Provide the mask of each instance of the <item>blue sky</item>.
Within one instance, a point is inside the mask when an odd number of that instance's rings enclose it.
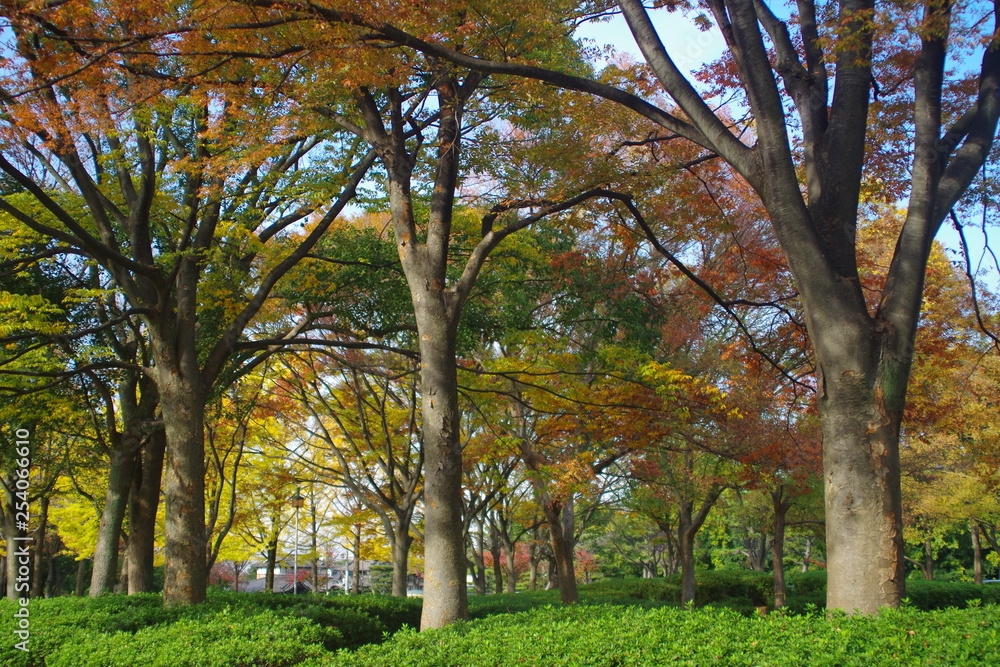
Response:
[[[684,71],[692,72],[719,57],[725,47],[723,38],[717,30],[701,31],[695,26],[694,21],[678,11],[653,10],[649,14],[674,62]],[[623,18],[619,14],[610,20],[585,24],[577,30],[576,36],[590,40],[598,47],[608,45],[641,61],[642,57]],[[981,269],[992,289],[998,288],[997,270],[989,253],[985,250],[986,240],[981,229],[981,219],[964,221],[973,270]],[[961,260],[958,250],[959,238],[950,221],[946,221],[936,239],[949,249],[952,259]],[[995,235],[1000,235],[1000,231],[994,230]]]

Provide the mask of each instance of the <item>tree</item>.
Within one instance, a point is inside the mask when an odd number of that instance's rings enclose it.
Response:
[[[990,151],[1000,113],[1000,55],[996,4],[966,6],[938,0],[904,6],[873,0],[844,0],[830,5],[803,0],[785,21],[767,4],[750,0],[710,0],[699,20],[720,30],[728,46],[714,82],[740,93],[745,110],[742,121],[733,122],[677,67],[640,0],[618,0],[620,8],[645,58],[649,75],[677,107],[664,106],[654,95],[639,96],[589,78],[543,68],[515,57],[491,58],[485,37],[480,59],[475,46],[441,37],[442,29],[411,32],[365,16],[289,2],[283,5],[328,21],[363,26],[385,39],[480,72],[527,77],[599,96],[635,111],[673,135],[686,138],[727,163],[759,195],[796,281],[816,362],[817,397],[823,432],[826,491],[829,607],[873,614],[881,606],[898,606],[904,591],[899,439],[931,240],[979,171]],[[870,309],[856,261],[858,217],[873,190],[886,200],[907,197],[906,221],[891,243],[894,250],[884,289]],[[979,69],[960,72],[954,85],[945,78],[948,56],[962,58],[971,43],[981,54]],[[611,9],[608,2],[585,3],[584,8],[598,16]]]
[[[330,133],[319,137],[290,119],[274,123],[282,102],[269,95],[266,76],[256,80],[256,91],[201,80],[194,87],[184,77],[206,66],[224,80],[241,78],[240,72],[222,72],[223,61],[174,59],[171,63],[124,51],[96,63],[73,45],[75,36],[92,45],[121,26],[106,3],[98,6],[9,7],[3,12],[11,24],[11,42],[4,56],[1,170],[18,191],[0,200],[0,210],[24,227],[58,240],[64,252],[84,255],[109,275],[149,337],[154,376],[166,435],[166,566],[164,603],[171,606],[204,600],[207,556],[204,495],[204,407],[214,390],[230,381],[236,366],[302,328],[304,322],[274,321],[268,331],[248,332],[249,323],[259,316],[277,282],[310,250],[351,199],[372,162]],[[301,198],[295,189],[306,174],[297,167],[308,156],[322,163],[324,147],[334,163],[324,186]],[[127,10],[129,31],[161,34],[175,14],[150,15],[137,7]],[[312,216],[307,234],[294,233],[295,226]],[[247,342],[253,332],[268,342]],[[199,35],[194,50],[208,48]]]
[[[417,418],[416,380],[412,362],[401,364],[390,356],[353,354],[344,360],[320,353],[303,353],[287,354],[283,359],[285,374],[276,387],[275,395],[290,408],[284,412],[283,418],[302,440],[289,446],[289,453],[306,467],[306,472],[323,483],[345,487],[360,505],[379,519],[391,548],[393,596],[407,596],[408,557],[413,538],[413,524],[422,492],[422,467],[421,434]]]

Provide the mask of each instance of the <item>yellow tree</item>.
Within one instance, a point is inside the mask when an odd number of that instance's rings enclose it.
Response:
[[[307,474],[323,483],[344,487],[359,505],[378,518],[391,549],[393,568],[392,595],[406,597],[409,551],[414,538],[414,522],[423,490],[423,452],[417,406],[416,376],[411,362],[387,355],[351,353],[341,357],[319,352],[283,356],[284,372],[275,392],[288,407],[282,418],[300,434],[298,440],[290,445],[289,452],[304,468]]]
[[[112,49],[95,60],[73,44],[94,46],[126,25],[133,45],[135,35],[161,35],[183,21],[203,18],[184,14],[182,4],[106,4],[5,5],[2,13],[10,26],[4,51],[0,168],[15,194],[0,198],[0,211],[20,225],[58,241],[59,251],[91,259],[122,293],[129,315],[143,322],[166,436],[166,567],[164,601],[169,605],[196,603],[204,598],[208,550],[204,509],[204,408],[213,390],[225,384],[237,347],[250,344],[247,352],[272,348],[274,341],[301,329],[303,322],[282,321],[266,332],[249,329],[279,280],[310,250],[351,199],[373,160],[329,132],[320,136],[288,115],[289,107],[271,93],[288,77],[256,78],[213,53],[212,36],[184,31],[179,39],[151,38],[137,52]],[[324,185],[308,192],[302,186],[308,172],[297,168],[304,159],[332,165]],[[152,54],[162,48],[175,55],[182,45],[203,55],[160,60]],[[313,215],[313,225],[306,235],[289,234],[290,229]],[[187,6],[189,10],[213,13],[215,8]],[[193,83],[192,74],[214,73]],[[255,83],[243,88],[233,83],[241,79]]]

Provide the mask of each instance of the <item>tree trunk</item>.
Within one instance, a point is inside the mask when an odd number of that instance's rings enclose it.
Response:
[[[771,547],[772,553],[774,606],[776,610],[785,606],[786,600],[786,587],[784,563],[784,548],[787,514],[791,504],[791,499],[785,496],[783,487],[779,486],[777,490],[771,491],[771,496],[774,515],[773,524],[773,539]]]
[[[407,597],[408,561],[408,557],[413,538],[410,534],[408,525],[404,526],[397,525],[391,546],[393,567],[392,582],[392,595],[396,597]]]
[[[74,596],[81,597],[87,595],[87,583],[90,579],[86,575],[87,566],[88,559],[81,559],[78,564],[76,576]]]
[[[557,575],[561,601],[565,604],[576,604],[579,600],[577,584],[575,577],[573,545],[572,535],[567,536],[562,518],[562,504],[557,501],[551,501],[543,502],[543,511],[549,523],[549,529],[552,551],[552,561],[555,565]]]
[[[195,382],[187,381],[166,369],[160,369],[158,386],[167,441],[164,487],[165,509],[165,569],[163,597],[165,606],[197,604],[205,600],[207,584],[207,540],[205,532],[204,397]]]
[[[484,595],[486,591],[486,571],[484,558],[485,546],[484,527],[482,521],[478,522],[475,538],[470,537],[470,542],[473,554],[473,562],[474,566],[472,575],[474,591],[476,595]]]
[[[274,592],[275,572],[277,558],[278,538],[276,532],[267,545],[266,558],[265,583],[265,590],[268,592]]]
[[[443,627],[467,617],[466,559],[464,545],[462,483],[462,456],[459,432],[458,388],[456,370],[455,326],[450,320],[441,294],[431,286],[411,285],[421,351],[421,384],[425,480],[424,484],[425,522],[425,577],[421,629]]]
[[[104,506],[100,518],[90,586],[90,597],[97,597],[114,590],[119,567],[119,556],[122,528],[128,505],[136,443],[133,437],[122,435],[111,452],[107,487]]]
[[[973,552],[973,561],[974,583],[982,586],[984,577],[983,574],[983,560],[979,524],[974,520],[970,520],[970,529]]]
[[[30,594],[30,566],[31,562],[29,544],[26,527],[18,524],[16,520],[16,513],[17,499],[15,495],[13,475],[9,475],[8,480],[9,484],[4,484],[4,498],[5,510],[3,514],[4,523],[3,527],[7,554],[6,565],[6,596],[10,599],[27,598]]]
[[[518,576],[516,572],[516,542],[510,539],[506,531],[501,531],[501,540],[504,552],[505,564],[507,572],[506,593],[515,593]]]
[[[677,534],[668,523],[657,523],[664,536],[665,541],[663,570],[664,570],[663,577],[669,577],[677,574],[680,570],[680,563],[679,550],[677,546]]]
[[[801,573],[807,573],[810,562],[812,547],[812,537],[807,535],[801,565]]]
[[[491,524],[490,529],[490,550],[493,562],[494,584],[494,591],[497,595],[503,592],[503,567],[502,560],[503,556],[500,542],[499,533],[495,526]]]
[[[677,551],[681,574],[681,600],[682,604],[694,603],[696,586],[694,548],[695,537],[707,518],[710,511],[718,499],[725,487],[719,486],[712,486],[706,493],[697,512],[694,511],[694,502],[690,500],[682,500],[678,505],[678,515],[677,534],[678,540]],[[689,452],[687,467],[692,470]],[[669,527],[663,524],[659,529],[664,530]]]
[[[540,563],[542,559],[542,550],[540,546],[540,536],[541,530],[538,519],[537,514],[533,521],[531,543],[529,546],[529,590],[537,590],[538,584],[538,571]]]
[[[58,565],[56,556],[51,553],[47,559],[47,571],[44,594],[45,598],[51,598],[61,595],[62,585],[63,581],[61,571]]]
[[[934,575],[933,552],[932,538],[926,538],[924,542],[924,557],[922,569],[926,580],[929,581],[933,580]]]
[[[556,588],[560,588],[559,574],[557,565],[554,557],[550,554],[547,558],[547,581],[545,590],[551,590]]]
[[[761,532],[759,538],[752,535],[748,537],[745,542],[749,568],[753,571],[758,572],[764,572],[766,569],[766,558],[768,543],[768,539],[766,534]]]
[[[361,561],[361,526],[357,524],[354,536],[354,561],[352,565],[352,571],[353,579],[351,587],[352,594],[360,594],[360,585],[361,573],[360,569]]]
[[[39,499],[39,506],[38,525],[33,540],[35,548],[32,567],[32,579],[30,589],[30,595],[34,598],[40,598],[44,597],[45,574],[48,569],[45,563],[46,555],[50,561],[53,556],[46,551],[45,544],[49,506],[49,499],[46,495]]]
[[[311,533],[310,537],[311,541],[311,550],[313,557],[311,563],[310,584],[314,593],[319,592],[320,585],[319,580],[319,553],[317,541],[318,537],[318,526],[315,494],[312,485],[310,488],[310,515]]]
[[[128,594],[151,592],[154,587],[153,580],[156,525],[166,444],[166,433],[161,429],[151,434],[140,453],[134,459],[134,469],[132,473],[129,500],[129,535],[125,554],[129,568]]]
[[[120,576],[118,577],[118,581],[113,590],[115,594],[120,594],[127,593],[128,587],[129,576],[128,563],[128,559],[122,559]]]
[[[680,563],[681,577],[681,605],[695,602],[696,586],[694,548],[694,541],[698,530],[692,529],[690,520],[683,517],[679,520],[678,535],[678,555]]]
[[[864,363],[864,350],[873,347],[865,340],[855,339],[848,349],[859,351],[855,363],[824,363],[824,357],[833,355],[819,353],[822,392],[819,401],[823,432],[827,550],[827,608],[872,614],[883,606],[897,607],[905,591],[898,435],[902,404],[901,387],[905,388],[909,365]],[[828,337],[813,326],[814,345],[820,349],[830,346],[814,343]]]

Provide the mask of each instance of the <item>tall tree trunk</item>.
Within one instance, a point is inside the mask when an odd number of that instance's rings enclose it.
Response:
[[[167,435],[161,428],[152,433],[145,443],[141,452],[135,457],[129,497],[129,535],[126,551],[126,557],[129,567],[128,594],[151,592],[154,587],[153,580],[156,528],[156,520],[159,504]]]
[[[677,534],[668,521],[662,522],[658,521],[657,523],[664,538],[665,543],[664,548],[663,577],[669,577],[677,574],[680,570],[680,563],[679,550],[677,544]]]
[[[784,548],[787,514],[791,505],[791,499],[785,495],[783,485],[770,492],[774,516],[773,521],[773,538],[771,546],[772,553],[774,606],[777,610],[784,607],[786,602],[786,587],[784,561]]]
[[[119,556],[122,528],[128,505],[137,439],[129,435],[123,434],[111,451],[107,487],[104,506],[101,513],[94,555],[94,566],[92,571],[90,587],[90,597],[97,597],[114,590],[119,568]]]
[[[505,548],[504,555],[506,562],[507,575],[506,588],[506,593],[516,593],[516,588],[518,576],[516,570],[516,555],[513,543],[509,548]]]
[[[360,568],[361,562],[361,525],[355,526],[356,531],[354,535],[354,561],[352,567],[352,573],[353,579],[351,587],[352,594],[360,594],[360,586],[361,572]]]
[[[905,591],[898,436],[902,407],[902,394],[909,368],[909,363],[876,363],[870,342],[862,339],[840,340],[837,344],[856,352],[858,359],[825,361],[825,357],[844,357],[846,350],[835,355],[822,349],[833,345],[821,327],[814,326],[812,333],[820,364],[822,393],[819,399],[824,446],[824,454],[827,555],[827,608],[874,614],[882,606],[897,606]]]
[[[158,385],[167,442],[164,484],[165,513],[165,554],[164,605],[169,606],[196,604],[204,601],[207,587],[207,540],[205,531],[204,398],[197,383],[183,380],[179,374],[160,368]]]
[[[82,597],[87,595],[87,589],[89,578],[86,574],[88,559],[83,558],[79,560],[77,568],[74,595],[77,597]]]
[[[466,560],[464,546],[462,483],[462,456],[459,438],[459,417],[456,366],[455,327],[438,291],[411,284],[421,351],[421,385],[425,474],[424,490],[425,516],[425,584],[420,629],[443,627],[467,616]]]
[[[310,485],[310,523],[311,531],[310,536],[311,544],[310,544],[313,557],[311,564],[310,582],[313,592],[319,592],[319,553],[317,541],[318,537],[318,526],[316,504],[316,499],[313,487]]]
[[[984,577],[983,574],[983,560],[979,524],[974,519],[970,521],[970,529],[973,552],[973,561],[974,583],[982,586]]]
[[[274,592],[275,574],[277,557],[278,539],[276,533],[270,540],[267,545],[266,558],[265,581],[265,590],[268,592]]]
[[[546,572],[547,576],[547,581],[545,590],[550,590],[560,588],[559,573],[558,567],[554,555],[549,554],[546,560],[547,564]]]
[[[694,502],[690,500],[682,500],[678,505],[677,543],[677,552],[681,575],[681,600],[682,604],[694,603],[696,585],[694,547],[696,535],[704,523],[711,509],[718,499],[725,487],[716,485],[711,487],[706,493],[697,512],[694,511]],[[662,531],[670,526],[666,524],[659,526]]]
[[[30,550],[26,527],[17,523],[16,518],[16,510],[17,500],[15,495],[14,478],[12,474],[5,480],[3,501],[5,506],[3,514],[4,523],[3,530],[7,549],[6,570],[6,596],[13,600],[30,595]]]
[[[504,565],[507,575],[506,592],[511,593],[515,593],[518,576],[516,572],[516,540],[512,539],[510,516],[505,514],[503,511],[498,511],[496,516],[499,535],[505,561]]]
[[[129,564],[127,559],[122,559],[120,575],[114,589],[114,593],[119,594],[127,593],[128,589],[129,573]]]
[[[544,500],[542,506],[543,512],[549,524],[549,529],[552,552],[552,561],[555,565],[557,575],[561,601],[565,604],[576,604],[579,600],[578,590],[575,575],[572,533],[567,537],[562,517],[563,506],[559,501],[551,500]]]
[[[694,543],[697,530],[692,527],[691,514],[689,510],[686,514],[683,510],[678,524],[678,553],[681,575],[681,604],[694,603],[696,592],[695,563],[694,552]]]
[[[55,597],[61,595],[63,580],[61,571],[58,566],[57,557],[51,553],[47,559],[47,572],[45,584],[44,597],[49,598]]]
[[[413,538],[410,534],[408,523],[404,525],[397,524],[391,546],[393,567],[392,582],[392,595],[396,597],[407,597],[408,571],[408,557]]]
[[[499,532],[495,526],[491,522],[490,529],[490,550],[493,562],[494,584],[494,591],[497,595],[503,592],[503,577],[502,550],[500,542]]]
[[[484,556],[485,546],[484,527],[482,521],[477,522],[477,528],[474,536],[470,534],[470,544],[473,556],[473,570],[472,574],[473,582],[473,589],[476,595],[484,595],[486,591],[486,572]]]
[[[518,576],[516,572],[516,542],[510,538],[509,527],[505,525],[505,529],[500,531],[500,537],[504,555],[507,574],[506,592],[511,593],[515,593]]]
[[[768,543],[768,537],[762,530],[758,537],[752,534],[748,536],[745,542],[749,568],[753,571],[758,572],[764,572],[766,569],[766,558]]]
[[[926,538],[924,542],[924,556],[922,569],[926,580],[930,581],[933,580],[934,574],[934,563],[933,544],[931,538]]]
[[[50,561],[53,557],[46,548],[46,536],[49,507],[49,499],[46,495],[39,499],[38,525],[33,538],[35,548],[33,558],[30,592],[31,597],[40,598],[44,596],[45,575],[48,570],[45,563],[46,556]]]
[[[538,584],[538,569],[543,556],[540,541],[540,537],[541,529],[537,515],[535,515],[531,532],[531,542],[529,546],[529,590],[537,590]]]

